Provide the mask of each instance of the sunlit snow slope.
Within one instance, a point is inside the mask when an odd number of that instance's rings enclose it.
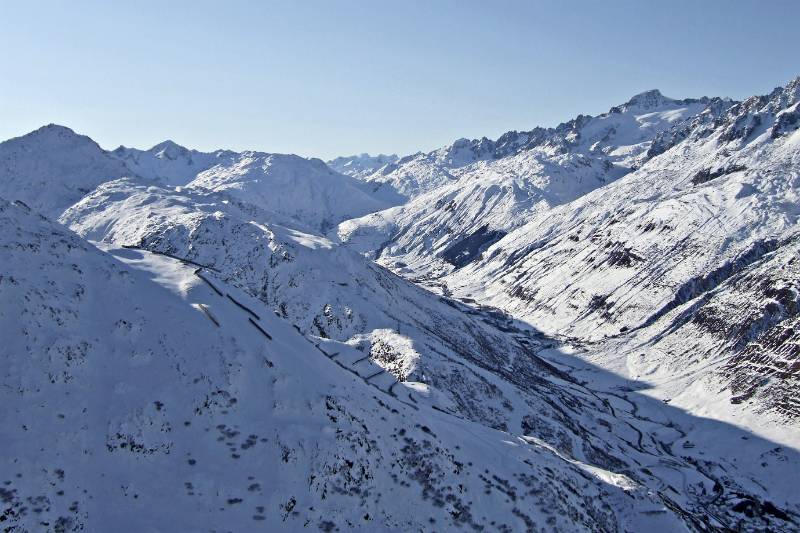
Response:
[[[681,518],[628,478],[565,458],[548,446],[486,428],[434,410],[388,383],[372,382],[332,359],[257,301],[217,280],[212,271],[140,250],[111,249],[106,253],[24,208],[0,201],[2,274],[0,278],[2,349],[0,496],[3,526],[25,530],[232,530],[321,528],[398,530],[463,527],[516,530],[534,527],[568,530],[681,529]]]

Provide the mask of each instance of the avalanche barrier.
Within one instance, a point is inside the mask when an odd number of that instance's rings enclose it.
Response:
[[[194,274],[208,285],[215,292],[221,297],[223,296],[223,293],[213,284],[204,276],[200,273],[201,269],[194,270]]]
[[[260,317],[254,312],[246,306],[235,299],[229,294],[226,294],[227,298],[229,299],[236,305],[240,308],[248,313],[257,320],[260,320]]]
[[[262,333],[267,339],[272,340],[272,336],[268,333],[257,323],[250,317],[248,317],[248,321]]]

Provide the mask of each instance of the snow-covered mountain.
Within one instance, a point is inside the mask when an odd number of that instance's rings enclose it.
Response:
[[[608,113],[595,117],[581,115],[555,128],[537,127],[529,131],[509,131],[494,141],[485,137],[478,139],[459,138],[452,144],[427,153],[421,152],[400,158],[391,155],[392,161],[366,156],[340,157],[329,162],[335,169],[371,182],[388,184],[409,198],[428,192],[456,179],[466,171],[459,170],[479,162],[489,162],[506,158],[543,146],[547,148],[545,154],[568,151],[597,153],[602,152],[612,156],[612,163],[635,165],[649,147],[653,137],[671,125],[701,111],[707,106],[726,106],[726,100],[708,98],[675,100],[664,96],[656,89],[633,96],[627,103],[612,108]]]
[[[359,178],[364,178],[371,175],[387,166],[397,162],[399,158],[396,154],[389,155],[381,154],[374,156],[364,153],[358,155],[338,157],[332,160],[327,161],[327,165],[334,170],[343,174]]]
[[[591,358],[623,374],[661,384],[661,395],[698,412],[741,419],[745,411],[757,414],[763,423],[794,424],[800,414],[796,392],[800,357],[795,330],[800,296],[796,259],[800,234],[800,149],[800,77],[769,94],[736,104],[715,120],[697,120],[675,132],[669,132],[659,154],[628,175],[573,202],[531,217],[527,223],[489,247],[478,259],[445,279],[452,291],[504,309],[546,331],[594,343]]]
[[[436,411],[405,385],[382,382],[325,356],[336,344],[317,347],[258,302],[216,278],[213,273],[166,257],[123,248],[105,252],[25,208],[0,201],[3,306],[0,318],[4,341],[0,417],[3,527],[13,530],[182,530],[323,529],[399,530],[454,527],[524,529],[538,524],[553,530],[630,529],[640,527],[680,528],[685,521],[650,491],[627,478],[566,457],[542,442],[516,437]]]
[[[167,142],[146,151],[121,148],[109,153],[65,128],[51,127],[0,145],[8,163],[0,186],[0,321],[0,451],[0,516],[5,527],[63,530],[152,529],[185,530],[321,530],[681,531],[792,531],[800,524],[796,480],[800,474],[800,432],[797,428],[798,192],[798,79],[771,94],[737,103],[722,99],[672,100],[650,90],[598,117],[581,116],[556,128],[508,133],[496,141],[459,141],[451,147],[386,163],[367,157],[340,158],[332,169],[319,160],[257,152],[203,154]],[[423,287],[372,262],[366,252],[407,277],[426,275]]]
[[[117,246],[136,246],[189,259],[197,263],[213,266],[226,282],[237,285],[275,310],[304,333],[348,343],[359,358],[371,358],[399,379],[421,382],[431,396],[439,399],[441,408],[452,409],[460,415],[497,428],[521,430],[525,415],[542,409],[545,401],[531,384],[551,376],[552,370],[534,355],[535,350],[507,331],[506,321],[470,313],[382,269],[352,251],[325,238],[278,222],[272,214],[243,203],[232,202],[213,193],[177,192],[127,179],[106,183],[62,215],[61,220],[86,238]],[[505,375],[510,382],[500,385],[485,375],[487,370]]]
[[[168,140],[154,146],[148,150],[142,150],[120,146],[109,154],[120,159],[136,175],[160,181],[170,185],[184,185],[190,182],[200,173],[218,164],[225,163],[229,164],[239,155],[234,152],[227,150],[220,150],[209,153],[188,149]]]
[[[734,428],[693,419],[637,394],[616,395],[622,385],[609,376],[608,390],[591,389],[558,368],[571,358],[551,341],[491,311],[477,312],[411,285],[324,238],[266,222],[272,214],[207,193],[160,188],[132,177],[101,185],[61,218],[94,239],[104,234],[111,257],[24,208],[4,205],[10,293],[3,331],[29,331],[9,353],[64,353],[66,371],[60,382],[61,358],[39,358],[40,367],[11,367],[7,379],[37,387],[39,410],[62,403],[59,394],[82,399],[58,412],[71,420],[85,415],[96,422],[77,432],[87,438],[103,427],[95,447],[83,446],[103,466],[75,473],[81,493],[67,501],[81,513],[45,516],[66,524],[162,523],[141,515],[129,499],[145,492],[154,471],[173,473],[170,484],[146,491],[153,503],[182,487],[187,503],[172,507],[165,520],[181,529],[203,522],[241,530],[254,519],[290,529],[306,524],[344,523],[348,527],[419,527],[430,518],[448,528],[471,523],[552,530],[696,527],[704,513],[714,513],[716,524],[743,525],[751,519],[779,526],[792,508],[793,455],[760,438],[732,450],[728,444],[746,434]],[[52,452],[25,450],[29,436],[16,432],[8,459],[15,465],[46,465],[44,470],[18,466],[27,482],[12,483],[7,494],[15,521],[39,520],[42,513],[17,513],[25,500],[54,501],[61,487],[40,491],[51,472],[73,472],[60,456],[74,456],[70,442],[42,424],[35,438],[54,443]],[[114,390],[114,402],[99,413],[78,411],[92,404],[91,390]],[[24,408],[27,388],[17,403],[9,403],[8,427],[36,417]],[[702,467],[667,450],[678,444],[712,456]],[[664,492],[674,474],[696,480],[697,492]],[[318,417],[331,423],[331,443],[314,432]],[[768,492],[754,483],[767,468],[774,485]],[[654,455],[671,464],[668,469],[642,468]],[[517,448],[523,471],[497,445]],[[115,361],[90,372],[102,352]],[[432,509],[429,517],[418,514],[420,496]],[[404,481],[405,453],[413,455],[407,475],[417,481]],[[731,510],[742,501],[753,517]],[[191,514],[199,497],[207,514]],[[658,435],[651,443],[636,441],[636,435]],[[511,511],[491,501],[495,490]],[[57,384],[36,385],[39,373]],[[370,443],[365,450],[352,453],[358,442]],[[386,506],[378,493],[398,501]],[[120,331],[105,338],[94,331]],[[524,450],[532,445],[545,459]],[[452,440],[439,443],[439,430]],[[426,451],[416,452],[415,436]],[[460,486],[454,496],[444,488]]]
[[[664,132],[699,119],[712,120],[733,103],[720,99],[674,100],[663,96],[657,91],[647,91],[597,117],[580,116],[555,128],[538,128],[528,132],[509,132],[496,140],[457,141],[453,146],[415,157],[405,164],[403,172],[418,174],[417,167],[425,162],[448,176],[428,191],[417,195],[400,207],[346,222],[338,230],[339,237],[361,252],[377,255],[382,263],[404,269],[411,275],[439,276],[472,261],[489,245],[534,215],[573,200],[636,169],[653,154],[653,144]],[[428,176],[432,170],[424,170],[421,175]]]
[[[392,204],[367,192],[363,184],[354,178],[334,172],[318,159],[307,159],[294,155],[270,154],[255,152],[243,152],[233,159],[216,165],[198,174],[187,186],[191,188],[222,192],[257,206],[295,219],[319,231],[325,232],[344,220],[386,208]]]
[[[123,161],[133,174],[171,185],[225,192],[234,197],[241,198],[260,207],[289,217],[316,230],[326,231],[342,221],[386,208],[401,202],[403,198],[390,190],[380,190],[344,174],[333,171],[319,159],[308,159],[293,155],[247,151],[239,153],[227,150],[206,153],[187,149],[168,140],[145,151],[121,147],[110,153]]]
[[[131,172],[125,165],[112,157],[88,137],[76,134],[68,128],[51,124],[26,135],[0,143],[0,196],[11,201],[21,201],[32,208],[54,218],[101,183],[127,175]]]
[[[63,211],[102,183],[124,177],[141,177],[149,180],[155,185],[179,186],[225,192],[228,196],[246,198],[248,202],[293,220],[316,231],[326,231],[342,221],[396,205],[402,198],[392,191],[375,191],[373,187],[356,179],[333,171],[318,159],[308,159],[293,155],[273,154],[249,151],[239,153],[225,150],[207,153],[187,149],[167,140],[146,151],[121,147],[111,152],[105,151],[91,139],[62,126],[49,125],[27,135],[0,143],[0,195],[22,202],[54,219],[59,217]]]

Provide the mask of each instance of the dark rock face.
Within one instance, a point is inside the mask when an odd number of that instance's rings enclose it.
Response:
[[[733,377],[730,387],[735,396],[731,399],[731,403],[740,403],[756,398],[762,403],[769,405],[787,418],[794,420],[800,417],[800,407],[793,395],[800,385],[800,319],[796,316],[779,323],[765,331],[760,335],[726,365],[725,371]],[[744,367],[747,371],[741,372]]]
[[[642,261],[643,259],[628,247],[620,246],[614,249],[609,253],[608,260],[609,266],[616,266],[629,268]]]
[[[460,268],[473,261],[481,252],[506,235],[506,232],[498,230],[489,230],[486,224],[473,233],[448,247],[441,255],[444,260],[458,268]]]
[[[693,132],[705,131],[697,137],[703,137],[709,133],[704,129],[714,124],[721,119],[730,108],[738,103],[734,101],[720,98],[710,98],[705,111],[687,120],[682,122],[667,130],[656,135],[647,153],[647,157],[650,158],[660,155],[688,138]]]
[[[798,129],[800,126],[800,108],[796,108],[793,110],[784,112],[778,116],[771,130],[771,138],[775,139],[785,134]]]
[[[797,259],[800,248],[800,238],[784,242],[763,244],[744,256],[745,260],[734,262],[685,287],[672,307],[694,300],[692,304],[676,317],[664,334],[665,338],[700,338],[706,341],[701,345],[690,343],[684,346],[673,343],[679,350],[676,355],[682,358],[700,357],[710,360],[724,356],[725,362],[717,373],[723,384],[732,394],[731,404],[753,403],[757,412],[773,411],[788,421],[800,419],[800,408],[796,396],[800,381],[800,263]]]
[[[733,395],[732,403],[754,402],[763,410],[774,410],[790,421],[800,419],[800,406],[796,393],[800,386],[800,266],[797,259],[798,243],[794,242],[746,274],[732,287],[739,295],[736,306],[728,304],[716,317],[728,344],[735,354],[721,370]]]
[[[728,167],[716,169],[703,169],[697,172],[695,176],[692,179],[692,184],[696,185],[700,185],[710,181],[718,177],[746,170],[746,168],[742,165],[732,165]]]

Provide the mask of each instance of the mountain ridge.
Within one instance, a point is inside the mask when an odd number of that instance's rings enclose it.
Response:
[[[385,264],[402,263],[412,276],[440,276],[455,267],[448,259],[459,242],[473,242],[472,252],[458,260],[460,264],[475,257],[489,242],[484,235],[504,235],[537,212],[565,203],[634,171],[655,153],[654,143],[659,142],[659,150],[675,140],[665,134],[701,116],[713,119],[734,103],[710,98],[676,100],[647,91],[599,116],[581,115],[554,128],[537,128],[528,132],[508,132],[494,141],[484,138],[476,141],[462,140],[438,151],[400,161],[406,168],[397,172],[420,172],[426,176],[446,176],[428,191],[414,196],[402,206],[342,223],[337,236],[363,253],[381,252],[377,258]]]

